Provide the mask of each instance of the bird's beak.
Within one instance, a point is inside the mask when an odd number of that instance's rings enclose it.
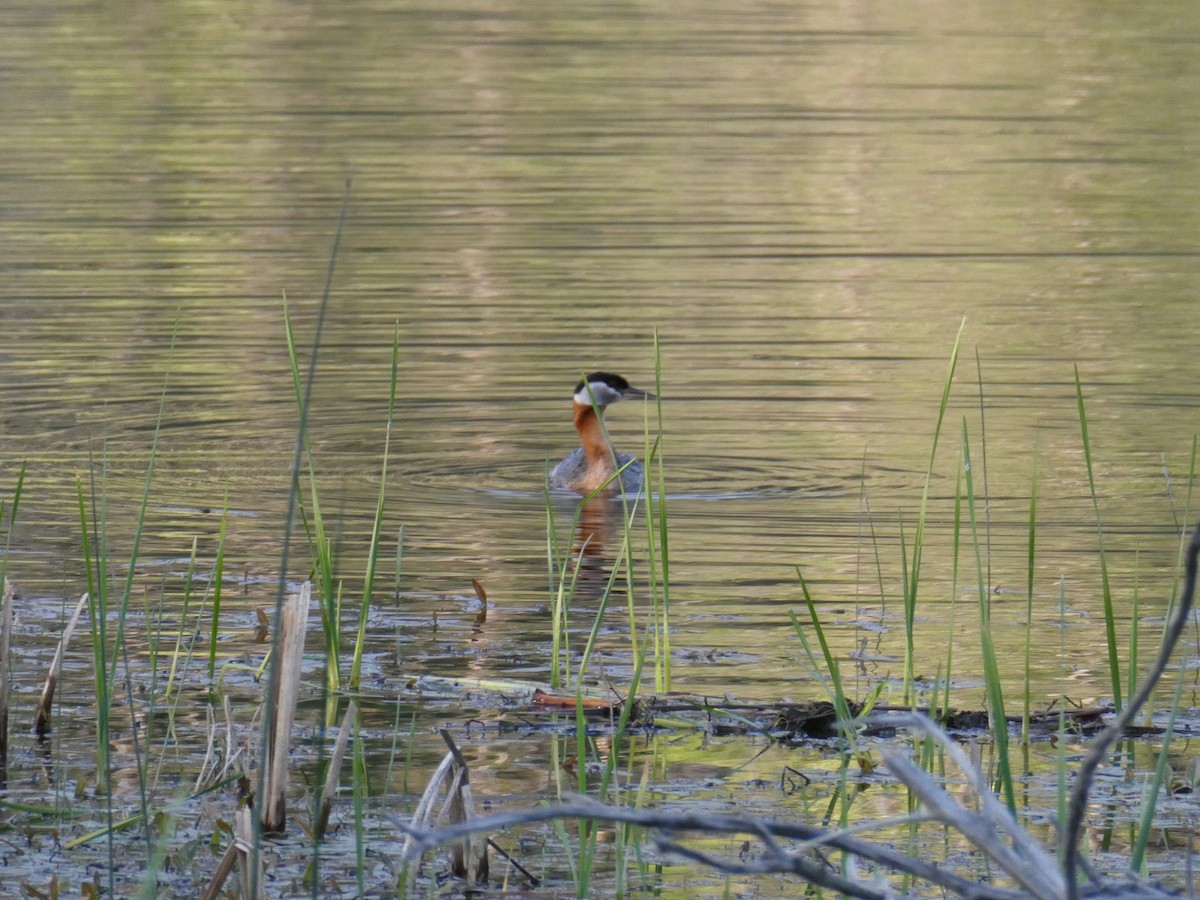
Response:
[[[630,386],[622,392],[622,397],[626,399],[641,398],[651,400],[656,400],[657,398],[655,394],[651,392],[642,390],[632,386]]]

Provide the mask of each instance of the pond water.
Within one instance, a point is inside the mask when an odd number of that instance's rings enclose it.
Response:
[[[102,480],[113,560],[128,559],[161,397],[162,429],[138,566],[138,591],[178,604],[192,541],[210,571],[224,504],[229,506],[222,653],[255,657],[255,610],[274,606],[298,421],[282,321],[285,296],[307,364],[346,179],[353,181],[317,359],[308,436],[348,598],[359,596],[383,456],[393,335],[400,349],[378,601],[369,620],[368,673],[379,697],[414,675],[547,680],[550,666],[544,470],[576,446],[568,399],[582,370],[608,369],[653,389],[659,334],[675,690],[762,699],[823,697],[788,618],[803,607],[799,567],[857,696],[903,675],[903,547],[913,543],[950,355],[961,325],[961,355],[933,467],[915,635],[917,675],[936,677],[953,647],[955,703],[983,706],[974,551],[966,537],[955,574],[952,524],[965,427],[981,514],[984,565],[1006,688],[1023,684],[1030,493],[1037,481],[1033,701],[1110,697],[1097,533],[1075,392],[1076,368],[1083,390],[1123,666],[1136,621],[1144,660],[1157,642],[1186,522],[1197,409],[1194,299],[1200,286],[1197,70],[1200,10],[1195,4],[773,3],[386,4],[8,5],[0,17],[4,64],[0,300],[0,496],[10,497],[22,460],[29,466],[7,563],[21,590],[18,682],[39,678],[65,601],[85,591],[76,478]],[[512,765],[500,740],[473,749],[501,793],[545,777],[545,761]],[[621,599],[600,633],[602,670],[619,687],[632,670]],[[642,452],[643,406],[626,402],[607,417],[617,447]],[[63,701],[85,711],[90,683],[66,679]],[[571,500],[557,500],[559,540],[570,541]],[[571,627],[585,633],[596,608],[584,595]],[[305,552],[294,542],[287,578],[307,577]],[[484,623],[471,579],[490,595]]]

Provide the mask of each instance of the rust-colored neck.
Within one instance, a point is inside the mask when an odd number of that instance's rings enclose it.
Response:
[[[574,424],[580,436],[589,470],[597,468],[604,472],[606,477],[614,471],[612,452],[606,439],[600,420],[592,406],[575,402],[574,407]]]

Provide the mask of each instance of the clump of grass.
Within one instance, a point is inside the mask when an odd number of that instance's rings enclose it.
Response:
[[[351,182],[347,180],[338,217],[321,301],[319,305],[313,343],[305,376],[301,383],[296,353],[289,351],[294,383],[297,387],[298,422],[289,482],[289,494],[284,524],[278,585],[276,592],[274,622],[280,622],[285,600],[293,529],[300,498],[300,479],[308,442],[308,418],[323,327],[329,304],[337,258],[349,203]],[[269,660],[268,689],[265,702],[259,743],[257,796],[265,797],[270,725],[274,717],[272,694],[279,678],[279,634],[276,628]],[[255,815],[252,847],[247,865],[250,880],[246,887],[248,896],[256,896],[260,889],[258,874],[261,869],[261,850],[262,834],[261,821]],[[289,339],[289,345],[294,348],[294,340]]]

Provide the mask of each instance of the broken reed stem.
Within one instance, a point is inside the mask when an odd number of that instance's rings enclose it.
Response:
[[[5,575],[3,583],[3,596],[0,605],[0,788],[7,788],[8,735],[9,703],[11,685],[9,675],[9,661],[13,620],[14,589],[10,580]]]
[[[233,840],[222,857],[212,878],[202,894],[199,900],[216,900],[227,895],[222,894],[222,886],[236,865],[239,871],[240,883],[237,897],[241,900],[250,900],[248,893],[251,882],[250,869],[252,862],[253,833],[252,808],[248,805],[238,810],[235,816]],[[262,897],[263,873],[260,866],[258,877],[252,881],[258,887],[256,900]]]
[[[38,738],[44,740],[51,730],[52,709],[57,683],[60,677],[66,648],[89,601],[89,594],[84,592],[64,630],[59,642],[38,703],[35,719],[35,732]]]
[[[469,780],[469,766],[448,730],[440,728],[439,732],[456,763],[452,768],[452,780],[449,794],[442,815],[451,825],[469,822],[478,817]],[[488,872],[487,840],[475,841],[472,835],[468,835],[460,842],[452,844],[452,873],[458,877],[466,879],[468,888],[478,883],[486,883]]]
[[[260,856],[253,853],[254,841],[254,832],[251,807],[247,805],[237,812],[235,820],[235,841],[238,853],[237,859],[241,876],[241,895],[244,900],[258,900],[264,895],[263,890],[265,874]],[[256,896],[252,898],[248,896],[250,884],[256,885]],[[252,879],[251,866],[257,865],[257,871]]]
[[[323,789],[314,833],[318,836],[324,836],[329,821],[338,785],[338,777],[348,746],[352,727],[358,712],[357,701],[351,700],[345,712],[330,760]]]
[[[262,827],[265,834],[277,834],[283,832],[286,821],[286,797],[290,740],[299,694],[301,668],[311,596],[311,582],[304,582],[298,594],[291,595],[281,608],[279,627],[277,681],[272,685],[274,714],[270,724],[262,815]]]

